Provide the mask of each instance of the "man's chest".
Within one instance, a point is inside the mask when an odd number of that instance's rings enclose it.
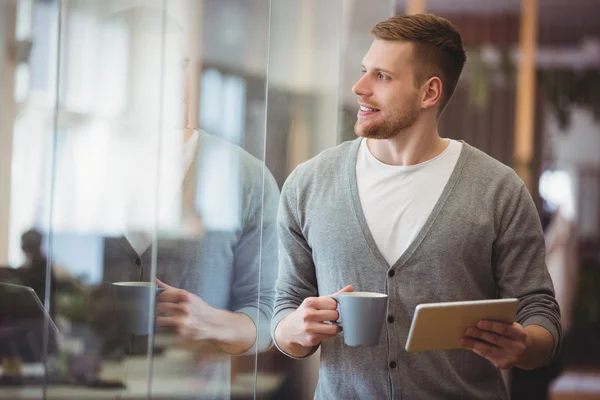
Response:
[[[152,245],[140,256],[134,251],[125,238],[112,238],[104,240],[103,258],[103,282],[132,281],[150,281],[155,276],[171,286],[187,290],[209,300],[214,298],[214,302],[220,303],[222,295],[228,293],[233,275],[234,261],[234,251],[237,235],[233,232],[208,232],[200,239],[159,239],[156,244],[155,252]]]

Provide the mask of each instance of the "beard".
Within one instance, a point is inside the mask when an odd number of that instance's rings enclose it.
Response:
[[[361,137],[376,139],[390,139],[400,134],[413,126],[418,118],[420,111],[417,107],[409,107],[402,112],[402,113],[379,122],[366,122],[361,123],[359,119],[356,121],[354,129],[356,134]]]

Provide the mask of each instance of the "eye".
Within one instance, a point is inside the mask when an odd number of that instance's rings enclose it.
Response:
[[[377,76],[379,80],[389,80],[389,77],[384,74],[380,72],[379,72]]]

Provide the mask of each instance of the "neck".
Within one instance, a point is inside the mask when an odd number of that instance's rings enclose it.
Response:
[[[194,133],[194,129],[190,127],[185,127],[184,130],[184,143],[188,141],[193,135]]]
[[[448,145],[448,141],[439,137],[437,126],[437,122],[428,125],[418,122],[409,129],[398,134],[394,137],[389,139],[367,139],[367,145],[374,157],[385,164],[397,166],[406,166],[415,165],[426,161],[436,157],[444,151]]]

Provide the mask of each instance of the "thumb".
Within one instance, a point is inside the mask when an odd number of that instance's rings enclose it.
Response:
[[[163,282],[157,278],[155,278],[155,281],[158,287],[166,289],[172,289],[173,287]]]
[[[347,285],[342,289],[334,293],[333,295],[335,295],[346,292],[352,292],[354,291],[354,287],[351,285]]]

